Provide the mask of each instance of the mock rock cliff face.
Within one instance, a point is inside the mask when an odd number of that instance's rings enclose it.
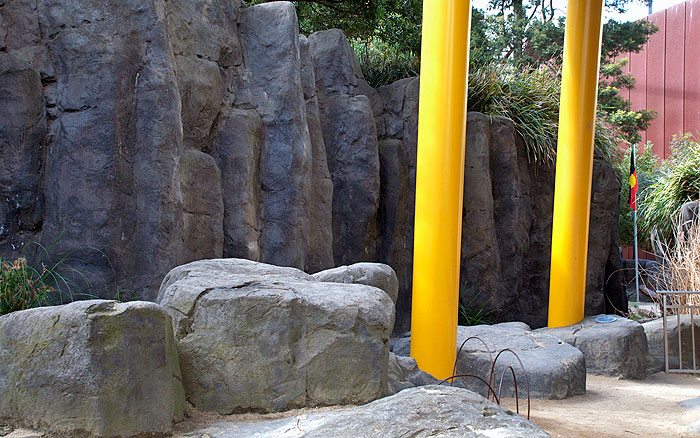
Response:
[[[510,120],[477,113],[468,113],[467,129],[461,257],[460,302],[475,308],[485,305],[492,312],[491,317],[497,321],[521,320],[534,327],[545,326],[547,321],[552,212],[554,189],[554,167],[547,165],[534,165],[528,161],[526,148]],[[397,331],[408,330],[410,323],[415,172],[416,166],[417,117],[419,78],[400,80],[378,90],[383,106],[376,115],[381,165],[381,201],[379,210],[380,238],[379,260],[395,268],[401,286],[397,303]],[[620,310],[627,310],[620,280],[613,275],[621,264],[617,240],[617,210],[619,201],[620,183],[615,171],[597,152],[594,161],[587,277],[586,314],[613,313],[610,301]]]
[[[418,94],[418,78],[408,79],[374,90],[366,83],[346,37],[336,29],[300,37],[293,4],[279,1],[241,9],[239,0],[147,0],[137,3],[89,0],[0,0],[0,256],[38,258],[40,242],[55,260],[65,256],[79,273],[74,289],[113,299],[115,292],[153,300],[163,277],[172,267],[199,258],[235,257],[300,268],[312,273],[339,265],[378,260],[393,267],[398,275],[397,330],[407,329],[410,315]],[[462,301],[486,302],[500,320],[521,319],[534,326],[544,325],[547,300],[553,169],[528,164],[523,144],[509,121],[471,113],[468,126],[462,270]],[[611,168],[597,158],[594,174],[587,311],[603,311],[605,266],[613,266],[619,184]]]

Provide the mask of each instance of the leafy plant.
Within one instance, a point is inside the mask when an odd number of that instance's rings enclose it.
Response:
[[[639,211],[640,225],[643,232],[649,234],[654,230],[659,234],[662,240],[673,240],[675,233],[675,220],[683,204],[689,201],[697,200],[700,196],[700,143],[688,133],[679,137],[674,136],[671,145],[673,152],[672,156],[663,161],[658,171],[658,178],[643,193],[643,202],[639,202]]]
[[[15,311],[48,305],[51,297],[57,292],[53,287],[49,286],[54,274],[49,268],[42,264],[40,270],[30,266],[25,258],[19,257],[11,263],[0,259],[0,315],[6,314]]]

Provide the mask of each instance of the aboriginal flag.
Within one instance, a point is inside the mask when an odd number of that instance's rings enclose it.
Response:
[[[634,146],[630,146],[632,147],[632,151],[630,159],[630,174],[629,178],[630,190],[630,194],[628,203],[631,208],[636,211],[637,204],[636,200],[638,189],[638,185],[636,169],[635,164],[635,155]]]

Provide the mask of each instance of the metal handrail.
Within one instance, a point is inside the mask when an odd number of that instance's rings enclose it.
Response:
[[[700,305],[694,304],[667,304],[667,296],[690,295],[696,295],[700,296],[700,291],[673,291],[663,290],[657,292],[662,298],[662,312],[663,324],[664,346],[665,368],[665,373],[696,373],[700,372],[697,366],[696,361],[695,335],[694,314],[694,309],[700,309]],[[667,322],[668,310],[674,310],[678,310],[676,313],[678,337],[678,369],[671,369],[669,363],[668,323]],[[683,350],[680,310],[688,310],[690,317],[691,343],[692,345],[692,369],[688,368],[683,368],[683,361],[682,348]]]

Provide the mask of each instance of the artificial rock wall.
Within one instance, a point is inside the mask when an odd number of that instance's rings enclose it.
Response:
[[[397,330],[405,330],[409,323],[417,125],[418,79],[406,79],[375,90],[366,83],[350,46],[341,31],[331,30],[300,36],[293,4],[279,1],[241,9],[239,0],[146,0],[139,2],[83,0],[0,0],[0,257],[24,256],[38,260],[46,247],[52,260],[68,257],[65,274],[75,287],[106,298],[133,296],[154,300],[164,275],[174,266],[201,258],[238,257],[313,271],[360,261],[380,261],[393,266],[402,286],[397,303]],[[545,325],[554,169],[528,163],[525,148],[510,121],[472,113],[468,122],[462,261],[462,301],[488,304],[499,320],[523,320],[534,326]],[[605,311],[605,272],[617,263],[617,208],[620,184],[610,165],[595,158],[587,312]]]

